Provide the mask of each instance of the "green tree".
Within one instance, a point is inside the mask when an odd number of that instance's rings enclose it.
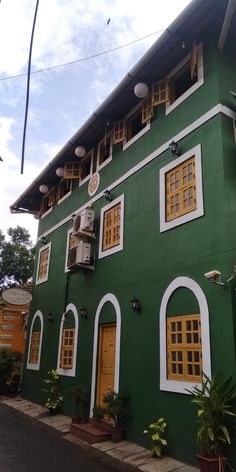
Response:
[[[15,228],[9,228],[7,231],[8,236],[10,237],[10,241],[6,241],[2,231],[0,229],[0,287],[4,288],[15,285],[24,283],[32,276],[34,260],[34,248],[32,248],[32,244],[29,232],[23,227],[18,226]]]

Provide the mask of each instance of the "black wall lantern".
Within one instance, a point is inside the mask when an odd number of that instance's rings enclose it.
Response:
[[[168,147],[174,156],[178,156],[176,157],[180,156],[180,154],[178,150],[178,145],[173,139],[171,143],[170,143]]]
[[[111,200],[112,202],[112,198],[110,190],[106,189],[108,190],[105,190],[104,195],[105,199],[110,202]]]
[[[47,321],[52,322],[53,322],[54,318],[53,314],[50,312],[48,312],[46,316],[47,320]]]
[[[134,296],[132,300],[130,301],[132,309],[134,310],[132,311],[139,312],[141,311],[141,305],[139,300]]]
[[[87,310],[83,305],[79,310],[80,317],[86,319],[88,315],[88,311]]]

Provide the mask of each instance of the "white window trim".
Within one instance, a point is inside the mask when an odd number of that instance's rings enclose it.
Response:
[[[43,331],[44,325],[42,312],[39,310],[37,310],[33,317],[30,330],[29,343],[28,348],[27,363],[26,368],[32,370],[39,370],[40,368],[41,353],[42,345]],[[39,349],[38,362],[35,364],[29,363],[31,345],[31,341],[34,323],[37,317],[39,317],[41,325],[40,336]]]
[[[74,304],[70,303],[71,304],[68,304],[66,308],[65,313],[63,313],[61,320],[60,328],[59,341],[58,353],[57,366],[57,371],[59,375],[66,376],[75,377],[76,367],[77,346],[78,342],[79,319],[78,313],[76,308]],[[73,358],[72,362],[73,366],[71,369],[65,369],[60,367],[61,346],[62,340],[63,328],[66,317],[65,315],[70,311],[73,313],[75,324],[74,343],[73,354]]]
[[[100,149],[101,145],[104,141],[104,137],[103,139],[99,141],[97,149],[97,155],[96,172],[97,172],[104,168],[104,167],[112,161],[113,146],[112,139],[112,133],[108,133],[108,137],[110,138],[110,144],[109,157],[101,164],[99,164],[100,154]]]
[[[94,154],[94,149],[90,150],[87,154],[90,154],[91,152],[91,157],[90,172],[85,178],[81,180],[80,178],[79,182],[79,187],[81,186],[88,181],[89,181],[92,175],[93,168]],[[86,159],[86,155],[83,159],[85,160]]]
[[[40,218],[42,219],[48,215],[52,210],[53,207],[51,206],[46,212],[41,214]]]
[[[111,202],[101,209],[100,225],[99,244],[99,251],[98,258],[100,259],[106,257],[115,253],[123,250],[123,246],[124,226],[124,194],[123,194]],[[120,224],[120,244],[113,247],[109,249],[105,250],[102,249],[103,239],[104,214],[105,212],[114,206],[119,203],[121,203]]]
[[[69,194],[70,196],[72,192],[72,179],[70,182],[70,189],[64,196],[60,198],[57,202],[58,205],[64,201],[68,196],[69,198]]]
[[[166,103],[166,115],[167,115],[171,112],[177,107],[193,93],[202,85],[204,84],[204,77],[203,58],[202,43],[199,43],[196,48],[197,52],[197,67],[198,80],[187,90],[171,104],[170,105],[170,101]],[[189,61],[191,57],[191,52],[168,74],[167,79],[170,81],[173,76]]]
[[[125,140],[123,144],[123,151],[124,151],[128,148],[141,137],[148,131],[149,131],[151,124],[150,126],[150,122],[151,121],[147,122],[145,127],[138,133],[132,137],[129,141]],[[125,117],[125,124],[129,118],[142,106],[139,102]]]
[[[201,145],[199,144],[179,157],[174,160],[170,163],[160,169],[160,232],[163,232],[185,223],[202,216],[204,213],[202,182],[201,150]],[[181,164],[193,156],[195,156],[195,174],[196,196],[196,202],[197,208],[194,210],[179,217],[177,217],[170,221],[166,221],[166,173]]]
[[[206,298],[204,293],[198,284],[193,279],[184,276],[180,276],[173,280],[167,288],[162,299],[160,309],[159,329],[160,341],[160,390],[186,394],[190,394],[185,390],[189,388],[190,392],[194,386],[200,384],[197,382],[189,382],[173,380],[169,380],[167,377],[167,353],[166,330],[166,313],[169,300],[175,290],[181,287],[185,287],[193,292],[197,300],[199,305],[201,325],[202,353],[202,365],[204,374],[211,378],[211,356],[210,345],[209,322],[209,312]]]
[[[94,416],[93,415],[93,409],[95,405],[96,380],[97,366],[98,347],[99,329],[99,320],[100,314],[104,305],[109,301],[114,307],[116,315],[116,338],[115,361],[114,391],[119,392],[119,385],[120,363],[120,349],[121,327],[121,312],[119,303],[116,297],[111,293],[106,293],[101,300],[97,308],[94,325],[94,334],[93,349],[92,372],[91,390],[90,409],[90,417]]]
[[[48,280],[49,268],[50,263],[51,247],[51,242],[49,242],[49,243],[43,246],[39,249],[38,260],[37,264],[36,281],[36,285],[38,285],[47,281]],[[48,262],[47,271],[46,276],[42,279],[38,279],[38,275],[39,269],[40,258],[41,252],[49,247]]]

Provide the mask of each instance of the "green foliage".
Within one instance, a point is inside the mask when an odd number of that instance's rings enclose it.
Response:
[[[144,429],[144,434],[147,434],[149,438],[150,442],[150,447],[151,455],[154,457],[161,457],[162,455],[163,449],[167,444],[167,440],[163,437],[167,424],[164,418],[159,418],[157,421],[149,424],[148,429]]]
[[[17,393],[20,385],[20,371],[22,363],[21,360],[21,354],[17,352],[5,351],[0,351],[0,393]]]
[[[230,377],[223,380],[217,379],[214,377],[211,379],[204,374],[201,387],[194,386],[192,393],[192,401],[198,408],[197,413],[199,426],[197,436],[197,440],[201,448],[201,453],[207,457],[217,457],[221,456],[225,446],[231,444],[230,433],[230,427],[235,414],[232,410],[233,406],[232,404],[236,397],[235,387],[231,385],[231,379]]]
[[[111,391],[105,395],[103,400],[105,405],[104,410],[104,414],[108,414],[111,419],[113,424],[113,427],[117,427],[119,423],[122,416],[130,414],[129,413],[127,406],[128,399],[128,395],[123,391],[119,392]]]
[[[10,237],[10,241],[6,241],[1,229],[0,232],[0,286],[3,288],[14,285],[24,283],[32,276],[34,260],[34,249],[31,248],[32,242],[31,244],[29,232],[23,227],[18,226],[15,228],[9,228],[7,232]]]
[[[60,379],[58,374],[56,370],[55,369],[51,369],[48,373],[48,378],[44,379],[43,380],[47,387],[42,389],[42,391],[48,393],[48,397],[46,402],[45,405],[49,410],[50,411],[55,411],[59,410],[62,406],[63,402],[63,396],[60,392],[59,387]]]

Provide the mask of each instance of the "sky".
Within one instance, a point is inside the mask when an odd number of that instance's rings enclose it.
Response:
[[[36,21],[30,71],[34,72],[75,61],[74,63],[31,74],[27,129],[26,134],[24,173],[20,174],[23,129],[25,110],[28,56],[36,0],[1,0],[0,7],[0,155],[4,162],[0,162],[1,190],[1,213],[0,228],[6,236],[8,227],[24,226],[30,233],[32,241],[36,243],[38,221],[31,215],[11,214],[9,208],[63,146],[130,70],[160,35],[191,1],[188,0],[146,0],[144,4],[135,0],[39,0],[38,13]],[[120,48],[110,52],[104,52],[116,48]]]

